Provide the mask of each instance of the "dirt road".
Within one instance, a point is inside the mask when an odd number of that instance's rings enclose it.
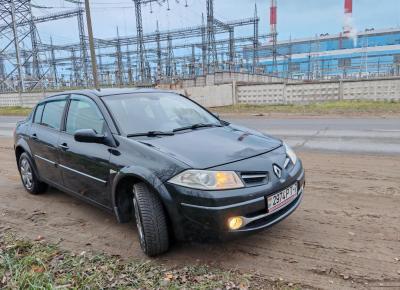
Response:
[[[312,153],[308,151],[299,154],[303,160],[307,173],[307,184],[305,197],[301,206],[294,214],[281,223],[259,234],[228,243],[218,244],[176,244],[169,253],[155,260],[166,264],[207,263],[227,268],[236,268],[244,272],[257,272],[271,279],[278,279],[311,287],[329,289],[382,289],[388,287],[400,290],[400,156],[383,156],[325,153]],[[31,196],[24,191],[17,174],[10,138],[0,138],[0,231],[11,229],[26,237],[33,239],[40,235],[47,240],[79,253],[83,251],[101,251],[126,257],[145,258],[138,245],[136,228],[131,224],[118,225],[114,218],[98,209],[85,204],[54,189],[43,195]]]

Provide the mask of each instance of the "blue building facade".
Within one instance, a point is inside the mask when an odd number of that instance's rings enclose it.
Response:
[[[274,61],[272,44],[262,45],[258,52],[259,66],[257,69],[261,72],[289,78],[310,80],[319,79],[362,78],[385,76],[400,76],[400,28],[376,31],[372,29],[352,35],[339,34],[337,35],[320,35],[312,38],[278,42],[276,46],[276,61]],[[243,54],[247,64],[251,65],[254,51],[250,48],[244,48]]]

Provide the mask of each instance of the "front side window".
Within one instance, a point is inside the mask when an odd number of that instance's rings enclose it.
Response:
[[[50,101],[45,104],[42,115],[41,124],[57,130],[60,130],[62,117],[64,109],[66,102],[66,100],[57,100],[55,101]],[[36,115],[35,118],[36,120]]]
[[[141,94],[135,94],[113,95],[104,97],[103,99],[113,115],[122,130],[127,134],[132,134],[153,131],[171,131],[178,128],[199,124],[210,124],[219,125],[220,121],[214,116],[193,102],[179,95],[172,93],[145,93]]]
[[[79,96],[77,97],[73,97],[71,100],[67,117],[66,132],[70,134],[74,134],[77,130],[84,129],[92,129],[96,131],[96,133],[101,134],[105,132],[106,124],[104,119],[100,111],[97,106],[93,101],[89,99],[84,97]]]

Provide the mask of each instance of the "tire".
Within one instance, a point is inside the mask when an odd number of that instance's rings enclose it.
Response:
[[[43,193],[47,190],[48,187],[46,183],[41,182],[38,178],[33,168],[33,163],[31,157],[25,152],[23,153],[22,153],[19,159],[18,165],[22,183],[26,191],[30,193],[35,195]]]
[[[150,190],[146,184],[141,182],[133,185],[133,205],[136,223],[138,230],[139,238],[141,247],[145,254],[149,256],[154,256],[159,255],[165,252],[169,249],[169,235],[166,215],[161,201],[155,193],[151,190]]]

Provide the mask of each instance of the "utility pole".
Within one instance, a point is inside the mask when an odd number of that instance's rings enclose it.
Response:
[[[91,18],[89,2],[89,0],[85,0],[85,5],[87,24],[90,50],[92,67],[93,79],[94,83],[94,87],[98,90],[100,89],[98,79],[97,70],[96,55],[95,51],[93,34]]]

